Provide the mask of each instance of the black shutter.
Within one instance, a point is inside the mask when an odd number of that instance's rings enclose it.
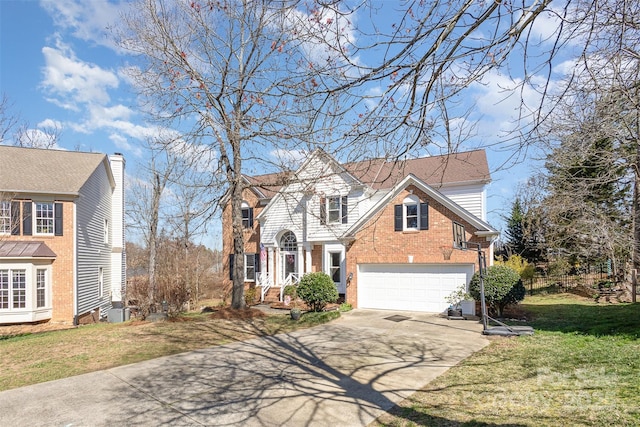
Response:
[[[429,218],[428,211],[428,203],[421,203],[420,206],[420,230],[427,230],[429,229],[428,218]]]
[[[347,196],[343,196],[341,201],[342,207],[342,222],[343,224],[347,224],[348,220],[348,198]]]
[[[11,202],[11,211],[10,215],[11,233],[13,235],[20,235],[20,206],[19,202]]]
[[[63,203],[54,203],[54,236],[63,236]]]
[[[259,273],[260,271],[260,253],[256,253],[258,254],[255,254],[254,268],[256,273]],[[257,277],[256,275],[256,279],[257,281]]]
[[[402,231],[403,229],[403,205],[395,205],[394,208],[394,227],[395,231]]]
[[[234,254],[230,254],[229,257],[229,280],[233,281],[234,260]]]
[[[253,208],[248,208],[248,228],[252,228],[253,226]]]
[[[327,221],[326,199],[326,198],[321,196],[320,201],[320,221],[322,225],[326,225]]]
[[[23,227],[23,235],[32,235],[32,202],[23,202],[22,206],[23,214],[23,219],[22,223]]]

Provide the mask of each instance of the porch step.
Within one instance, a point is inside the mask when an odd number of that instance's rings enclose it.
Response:
[[[272,287],[266,293],[264,301],[267,302],[278,302],[280,297],[280,288],[278,287]]]

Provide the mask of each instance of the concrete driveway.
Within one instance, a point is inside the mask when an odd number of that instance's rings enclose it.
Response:
[[[74,426],[131,425],[154,426],[232,425],[255,426],[352,426],[365,425],[489,342],[481,333],[481,325],[474,321],[450,321],[428,313],[353,310],[332,323],[309,329],[176,355],[8,391],[0,392],[0,425],[25,426]]]

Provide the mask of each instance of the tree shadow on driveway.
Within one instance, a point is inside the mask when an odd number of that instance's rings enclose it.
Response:
[[[283,425],[365,425],[486,343],[479,337],[475,345],[469,345],[471,337],[480,333],[467,330],[442,333],[440,324],[396,325],[379,321],[377,326],[367,326],[366,322],[339,321],[326,325],[168,357],[110,370],[109,372],[124,382],[113,394],[113,417],[128,423],[179,425],[253,425],[260,426]]]

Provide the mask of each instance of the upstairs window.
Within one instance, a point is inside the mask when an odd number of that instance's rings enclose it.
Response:
[[[394,227],[395,231],[428,230],[429,226],[428,221],[428,203],[421,203],[418,197],[414,195],[410,195],[403,200],[403,204],[394,206]]]
[[[328,224],[348,224],[348,196],[332,196],[330,197],[322,197],[320,201],[320,216],[321,224],[325,225]]]
[[[241,210],[242,214],[242,227],[245,228],[252,228],[253,226],[253,208],[251,208],[247,202],[242,202],[242,206]]]
[[[35,209],[36,234],[54,234],[54,203],[49,203],[35,202]]]
[[[9,234],[12,228],[11,223],[11,203],[8,201],[0,201],[0,234]]]

